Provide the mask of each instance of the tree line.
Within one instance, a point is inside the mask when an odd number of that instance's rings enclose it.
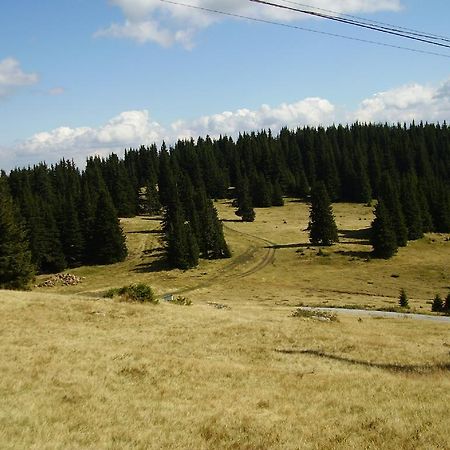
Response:
[[[124,236],[117,217],[131,217],[141,213],[162,214],[167,259],[171,266],[185,269],[195,266],[200,258],[223,258],[231,255],[211,199],[233,199],[238,217],[251,222],[255,217],[254,207],[282,206],[283,195],[308,200],[315,196],[330,201],[370,202],[377,199],[372,237],[375,256],[389,257],[409,240],[418,239],[427,231],[450,232],[450,133],[446,122],[439,124],[384,125],[356,123],[350,126],[307,127],[290,130],[284,127],[276,136],[267,130],[240,134],[236,140],[226,136],[214,139],[208,137],[178,141],[169,148],[164,144],[159,148],[154,144],[126,150],[123,159],[114,154],[104,158],[90,157],[83,172],[67,159],[49,167],[44,163],[31,167],[12,170],[8,175],[1,173],[0,274],[21,271],[11,268],[11,252],[23,254],[22,265],[40,273],[53,272],[85,264],[108,264],[123,260],[127,253]],[[318,243],[335,241],[335,230],[332,225],[325,240],[314,238]],[[15,279],[12,275],[1,275],[0,286],[9,286],[7,279]],[[16,242],[22,252],[13,249],[12,241]]]

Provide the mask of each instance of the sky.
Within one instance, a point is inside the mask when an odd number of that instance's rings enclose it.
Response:
[[[218,10],[232,15],[219,14],[156,0],[0,0],[0,168],[7,170],[43,161],[53,163],[64,157],[82,165],[88,155],[122,153],[124,149],[165,141],[170,144],[181,138],[227,135],[236,136],[241,132],[271,128],[276,133],[282,126],[326,126],[334,123],[373,122],[401,123],[415,121],[441,122],[450,120],[450,50],[407,40],[245,0],[174,0],[197,7]],[[299,8],[298,3],[449,37],[450,1],[440,0],[272,0],[283,5]],[[337,37],[332,34],[437,53],[444,56],[421,53]],[[250,17],[259,21],[239,18],[235,15]],[[290,27],[266,23],[282,23]]]

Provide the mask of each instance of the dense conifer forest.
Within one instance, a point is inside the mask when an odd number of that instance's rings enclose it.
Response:
[[[422,237],[424,232],[450,232],[450,130],[446,124],[377,125],[357,123],[351,126],[307,127],[294,130],[283,129],[275,136],[269,131],[241,134],[236,140],[226,137],[179,141],[169,148],[164,144],[159,148],[155,145],[126,150],[123,159],[114,154],[106,158],[90,157],[83,172],[70,161],[62,160],[54,165],[41,164],[26,168],[17,168],[1,176],[0,286],[18,286],[26,284],[34,268],[39,273],[49,273],[85,264],[109,264],[123,260],[127,254],[125,238],[117,217],[131,217],[138,214],[161,214],[168,261],[172,267],[187,269],[196,265],[199,258],[225,258],[231,256],[212,199],[233,198],[237,216],[246,221],[253,221],[255,217],[254,207],[282,206],[284,196],[308,200],[313,186],[320,185],[321,196],[332,202],[357,202],[370,204],[373,199],[378,199],[372,230],[374,256],[389,258],[408,241]],[[12,253],[22,255],[17,267],[10,269]],[[337,239],[336,230],[332,229],[325,240],[328,244]],[[23,266],[20,283],[16,272]]]

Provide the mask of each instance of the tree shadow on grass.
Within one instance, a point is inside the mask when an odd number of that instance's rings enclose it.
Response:
[[[355,244],[370,245],[371,229],[370,227],[356,230],[339,230],[339,234],[341,238],[348,239],[352,239],[352,241],[348,241],[345,243],[351,244]]]
[[[155,247],[155,248],[143,250],[143,252],[142,253],[147,256],[158,257],[165,254],[165,248],[163,247]]]
[[[127,231],[126,234],[160,234],[164,233],[160,230],[139,230],[135,231]]]
[[[396,373],[427,374],[440,371],[450,371],[450,363],[440,363],[428,365],[415,365],[407,364],[385,363],[360,360],[323,352],[319,350],[309,349],[276,349],[275,351],[279,353],[290,354],[304,354],[355,365],[385,370]]]
[[[152,261],[138,264],[133,270],[135,272],[140,273],[157,272],[161,272],[171,270],[166,257],[163,255]]]
[[[366,260],[370,258],[373,252],[369,251],[363,251],[347,250],[349,251],[344,250],[340,250],[335,252],[337,254],[354,258],[362,259]]]
[[[222,222],[236,223],[240,223],[245,222],[240,219],[222,219]]]
[[[263,247],[265,248],[279,249],[292,248],[312,248],[321,247],[319,246],[315,246],[310,243],[292,243],[290,244],[276,244]]]

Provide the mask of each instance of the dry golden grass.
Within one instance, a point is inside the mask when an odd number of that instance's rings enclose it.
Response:
[[[292,308],[280,306],[239,305],[235,302],[230,310],[219,310],[203,303],[185,307],[167,304],[141,305],[40,293],[11,293],[3,290],[0,294],[1,334],[1,371],[0,448],[38,449],[94,448],[265,449],[338,449],[342,448],[395,449],[442,449],[450,446],[447,396],[450,388],[449,365],[449,326],[405,319],[391,320],[359,319],[342,316],[339,321],[330,323],[291,317]],[[321,352],[308,354],[296,353],[305,350]]]
[[[405,247],[390,261],[365,261],[370,250],[361,231],[370,226],[372,209],[359,205],[335,205],[334,209],[342,241],[325,252],[327,256],[317,256],[318,248],[309,247],[307,233],[308,209],[306,204],[290,202],[284,208],[258,209],[256,223],[225,222],[225,230],[233,252],[233,259],[202,263],[194,271],[167,271],[161,262],[159,221],[146,218],[123,219],[130,251],[127,261],[109,267],[93,266],[70,271],[87,278],[78,286],[35,289],[32,293],[0,291],[0,350],[2,357],[0,377],[0,448],[39,449],[93,448],[98,449],[156,448],[203,449],[442,449],[450,447],[447,398],[450,387],[450,325],[405,319],[378,319],[339,315],[337,323],[291,317],[295,304],[348,304],[378,307],[396,305],[400,287],[407,289],[413,309],[430,310],[429,302],[437,291],[445,295],[450,285],[449,274],[450,257],[448,236],[430,235]],[[194,306],[129,304],[98,298],[104,290],[138,281],[151,284],[157,294],[184,290]],[[225,201],[217,205],[221,218],[235,220],[233,209]],[[207,302],[225,303],[230,309],[217,309]]]

